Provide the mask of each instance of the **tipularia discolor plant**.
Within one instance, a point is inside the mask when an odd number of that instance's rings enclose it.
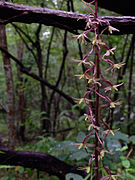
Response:
[[[80,60],[75,59],[74,61],[79,63],[78,65],[84,64],[85,68],[85,72],[82,74],[78,74],[79,78],[80,79],[84,78],[87,85],[87,90],[81,99],[79,99],[79,104],[84,103],[88,106],[88,113],[84,114],[86,123],[88,124],[88,133],[80,144],[78,148],[84,148],[88,153],[87,148],[93,148],[93,152],[90,156],[88,166],[85,168],[88,174],[93,167],[95,173],[94,178],[98,180],[100,176],[99,173],[99,169],[102,168],[106,171],[106,175],[100,179],[104,180],[111,179],[116,179],[118,175],[113,175],[108,167],[104,163],[104,157],[105,153],[111,154],[105,147],[105,139],[107,135],[111,133],[114,137],[114,132],[109,126],[106,122],[103,116],[102,112],[105,107],[110,112],[110,108],[114,108],[122,103],[118,100],[113,102],[111,97],[113,91],[118,91],[118,87],[124,83],[114,85],[110,80],[106,79],[106,74],[109,70],[113,77],[114,69],[119,69],[125,64],[122,62],[115,64],[109,57],[114,54],[116,47],[110,48],[103,40],[103,32],[108,30],[110,34],[114,31],[120,31],[114,27],[112,27],[108,21],[105,21],[98,18],[98,0],[88,1],[83,1],[90,10],[90,14],[87,15],[86,20],[86,30],[81,34],[75,36],[80,43],[84,40],[85,44],[88,40],[90,43],[89,47],[89,52]],[[93,144],[91,144],[88,142],[91,136],[95,136]],[[99,32],[99,26],[101,26],[106,24],[106,28]],[[101,63],[106,64],[106,69],[102,70]],[[93,39],[89,39],[89,32],[93,35]],[[102,54],[103,50],[106,53]]]

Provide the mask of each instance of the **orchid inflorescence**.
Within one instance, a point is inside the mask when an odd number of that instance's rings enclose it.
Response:
[[[89,38],[89,33],[93,32],[94,36],[92,40],[88,40],[91,44],[90,47],[90,51],[80,60],[74,59],[74,62],[78,62],[80,66],[82,63],[85,67],[85,72],[74,76],[79,76],[79,79],[85,79],[87,83],[87,90],[84,95],[79,101],[79,104],[84,103],[88,106],[88,113],[84,114],[85,120],[89,123],[88,128],[88,133],[83,140],[79,145],[77,143],[79,149],[84,148],[86,151],[88,147],[93,147],[94,149],[89,161],[88,167],[85,168],[88,174],[90,172],[92,165],[95,160],[95,164],[94,169],[104,168],[107,174],[103,179],[116,179],[117,175],[112,175],[110,169],[104,165],[104,154],[107,153],[112,154],[105,149],[105,143],[104,139],[110,133],[114,136],[114,131],[110,129],[109,125],[103,119],[101,111],[101,107],[114,108],[122,103],[122,102],[118,100],[112,102],[111,95],[113,91],[118,91],[119,86],[123,85],[123,83],[118,84],[114,84],[109,80],[106,79],[103,74],[107,71],[114,73],[115,69],[119,69],[126,63],[120,62],[116,64],[112,61],[109,57],[114,54],[116,47],[110,48],[103,40],[102,35],[104,31],[108,29],[111,34],[115,31],[120,31],[110,25],[109,21],[101,20],[97,15],[97,0],[94,0],[89,3],[82,0],[88,7],[90,9],[91,13],[87,15],[86,20],[86,27],[85,31],[81,34],[75,36],[79,43],[83,41],[86,43]],[[94,134],[98,142],[98,146],[96,143],[92,145],[87,142],[90,137]],[[100,66],[100,62],[105,62],[109,66],[102,73]],[[93,95],[94,93],[97,98],[94,100],[96,105],[93,105],[93,100],[89,98]],[[99,33],[99,26],[103,26],[101,25],[106,25],[105,29]],[[94,62],[88,59],[93,55],[96,57]],[[104,55],[100,55],[101,46],[105,51]],[[98,154],[97,160],[101,162],[100,164],[96,163],[96,150]],[[91,7],[91,3],[95,5],[95,10]],[[99,134],[103,135],[102,139]],[[106,87],[102,86],[104,85],[106,84]],[[102,131],[103,127],[105,130]],[[102,94],[101,91],[102,88]]]

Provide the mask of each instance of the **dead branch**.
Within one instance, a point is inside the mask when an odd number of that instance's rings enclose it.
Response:
[[[20,22],[29,24],[32,23],[38,23],[43,24],[48,26],[52,26],[67,30],[68,31],[76,34],[76,30],[84,30],[86,25],[86,14],[82,14],[71,12],[64,11],[51,9],[46,8],[34,7],[23,5],[16,4],[5,2],[0,2],[0,17],[1,21],[0,22],[1,24],[5,24],[13,22]],[[118,17],[110,16],[106,16],[102,17],[99,17],[100,19],[109,21],[111,25],[120,30],[121,31],[116,33],[118,34],[131,34],[135,32],[135,17],[133,16],[116,16]],[[101,28],[101,30],[106,27],[103,25]],[[107,32],[105,31],[105,33],[109,33]],[[91,18],[93,18],[92,15]]]
[[[86,176],[86,172],[78,169],[79,168],[70,165],[56,158],[55,157],[45,153],[33,152],[16,151],[7,149],[5,148],[0,148],[0,164],[3,165],[22,166],[26,168],[36,169],[40,171],[44,171],[48,173],[50,175],[54,175],[58,177],[62,180],[64,180],[67,173],[73,173],[78,174],[84,177]]]

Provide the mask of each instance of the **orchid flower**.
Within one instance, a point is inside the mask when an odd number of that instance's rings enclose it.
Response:
[[[118,88],[116,87],[118,87],[124,84],[125,83],[119,83],[121,84],[114,85],[104,88],[105,92],[110,91],[114,91],[112,90],[118,91]]]
[[[90,132],[91,128],[93,128],[99,130],[100,130],[100,127],[97,126],[92,123],[92,124],[89,125],[88,129]]]
[[[97,82],[100,81],[100,78],[96,78],[92,76],[90,78],[89,76],[88,84],[91,83],[94,85],[95,84],[99,84],[97,85],[101,86],[101,83]]]
[[[121,63],[114,64],[104,71],[107,71],[111,69],[112,69],[113,73],[115,69],[119,69],[124,65],[126,64],[123,62],[119,62]]]
[[[74,37],[78,40],[79,40],[80,45],[83,39],[84,42],[86,42],[86,39],[89,39],[85,33],[83,33],[81,34],[72,36]]]
[[[114,52],[113,52],[117,47],[118,46],[114,46],[112,49],[108,49],[104,55],[103,54],[103,58],[105,56],[110,56],[110,54],[114,54]]]
[[[90,173],[90,166],[86,166],[84,167],[80,167],[77,169],[82,170],[83,170],[87,172],[87,174]]]
[[[73,59],[73,61],[79,63],[78,65],[79,67],[82,63],[86,65],[93,66],[94,64],[92,61],[86,62],[86,59],[82,60]]]
[[[108,28],[109,32],[112,34],[113,31],[118,31],[119,33],[119,30],[115,28],[114,27],[109,25]]]
[[[110,102],[110,108],[114,108],[118,105],[121,105],[122,103],[123,102],[116,100],[118,101]]]

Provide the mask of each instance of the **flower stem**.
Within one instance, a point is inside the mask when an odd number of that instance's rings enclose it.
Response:
[[[99,148],[97,148],[98,146],[98,138],[96,134],[98,134],[98,129],[95,129],[95,169],[96,167],[95,172],[95,180],[98,180],[98,157],[99,153],[97,149]],[[98,126],[99,126],[99,96],[100,95],[96,94],[96,103],[95,118],[95,125]],[[98,51],[99,51],[97,47],[96,49],[96,54],[97,52],[96,59],[96,64],[97,73],[96,75],[98,79],[99,77],[100,71],[99,62]],[[96,90],[99,94],[99,86],[97,83],[97,90]]]
[[[98,154],[99,156],[98,147],[98,141],[99,143],[97,135],[98,133],[98,129],[95,129],[95,180],[98,180],[99,176],[98,167],[99,167],[98,162]],[[95,47],[96,55],[96,78],[100,78],[100,67],[99,52],[99,47],[97,46]],[[99,96],[100,95],[96,94],[96,101],[95,116],[95,125],[98,126],[99,126]],[[95,20],[97,19],[98,5],[97,0],[95,0]],[[97,25],[95,29],[95,34],[97,39],[99,39],[98,24]],[[96,87],[97,85],[96,90],[98,94],[99,92],[99,86],[97,83]]]

